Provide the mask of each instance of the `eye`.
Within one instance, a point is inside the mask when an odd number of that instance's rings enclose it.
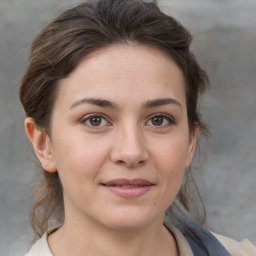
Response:
[[[148,125],[158,127],[164,127],[168,126],[175,123],[174,122],[174,121],[172,117],[168,115],[162,114],[157,114],[159,115],[155,115],[150,118],[147,123]]]
[[[81,121],[81,123],[89,127],[97,128],[100,127],[109,126],[110,124],[104,116],[97,114],[92,114],[90,115],[88,117],[88,115],[84,117]]]

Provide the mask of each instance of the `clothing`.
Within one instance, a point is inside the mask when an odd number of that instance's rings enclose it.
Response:
[[[256,250],[254,246],[246,239],[242,240],[240,243],[232,239],[221,235],[215,234],[214,234],[215,236],[224,246],[230,253],[233,256],[256,256]]]
[[[216,237],[207,230],[203,228],[195,222],[191,222],[185,226],[177,225],[177,226],[183,237],[185,237],[185,238],[189,245],[192,252],[192,255],[201,256],[231,256],[230,254],[225,248],[216,238]],[[172,227],[167,221],[163,224],[170,230],[172,234],[175,234],[175,230],[173,231],[172,232]]]
[[[244,240],[240,243],[230,238],[225,237],[217,234],[213,234],[227,250],[231,256],[256,256],[256,250],[253,246],[248,240]],[[181,232],[181,231],[172,225],[168,224],[165,224],[174,237],[177,243],[179,254],[179,256],[198,256],[197,254],[193,254],[191,247],[185,236]],[[53,256],[50,250],[48,245],[47,238],[48,234],[52,233],[55,229],[46,233],[34,244],[30,250],[25,256]],[[219,256],[219,253],[214,255]]]

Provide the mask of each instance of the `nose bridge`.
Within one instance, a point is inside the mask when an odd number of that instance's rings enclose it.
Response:
[[[123,141],[122,142],[124,153],[125,151],[129,152],[130,150],[135,152],[138,151],[142,150],[143,145],[142,140],[143,140],[141,131],[140,130],[137,124],[128,124],[127,125],[123,125],[122,129],[120,126],[120,137],[121,137]]]
[[[142,128],[135,122],[129,122],[123,123],[118,126],[116,133],[113,151],[112,152],[112,160],[117,163],[121,163],[126,165],[130,167],[135,166],[139,164],[145,163],[148,158],[148,154],[145,143]]]

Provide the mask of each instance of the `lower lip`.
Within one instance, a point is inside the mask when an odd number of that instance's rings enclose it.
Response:
[[[124,197],[138,197],[150,191],[153,187],[153,185],[145,186],[133,187],[129,187],[111,186],[107,186],[105,185],[104,187],[115,194]]]

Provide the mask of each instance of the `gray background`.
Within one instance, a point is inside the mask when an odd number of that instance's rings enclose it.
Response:
[[[205,120],[211,125],[213,134],[207,145],[203,145],[202,149],[205,162],[202,168],[196,171],[198,183],[208,214],[208,225],[212,230],[232,237],[239,240],[247,237],[256,245],[256,104],[256,0],[161,0],[160,4],[166,12],[170,13],[190,29],[195,38],[193,49],[210,76],[211,82],[211,87],[202,104]],[[25,250],[27,237],[30,232],[28,220],[30,200],[36,174],[30,147],[26,139],[23,129],[23,122],[24,114],[18,99],[18,89],[17,85],[26,67],[30,42],[37,32],[62,8],[72,5],[79,1],[71,0],[0,0],[0,157],[0,255],[14,255],[16,251],[20,253]]]

